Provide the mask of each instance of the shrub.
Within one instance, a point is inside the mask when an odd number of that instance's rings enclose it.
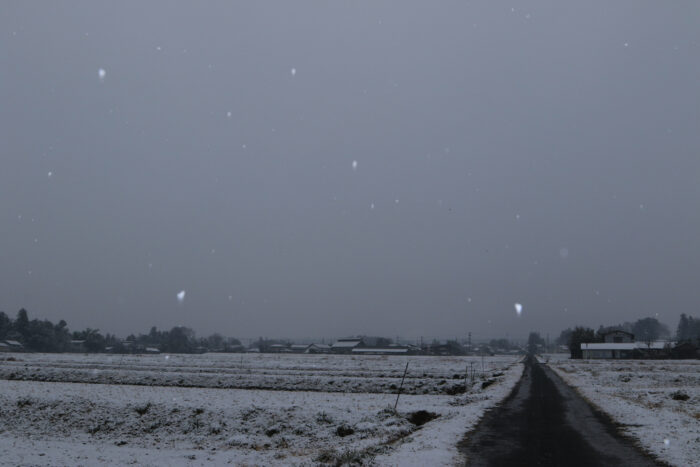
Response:
[[[407,416],[408,421],[417,426],[421,426],[430,421],[439,417],[439,414],[433,412],[429,412],[424,410],[421,410],[410,413],[408,417]]]
[[[20,408],[24,408],[24,407],[32,405],[33,401],[28,397],[23,397],[25,398],[18,399],[17,402],[17,406]]]
[[[355,431],[354,429],[346,425],[339,425],[336,430],[336,434],[341,437],[346,437],[344,436],[352,435]]]
[[[681,391],[676,391],[671,394],[671,398],[674,400],[683,401],[689,400],[689,396]]]
[[[489,380],[484,381],[481,386],[482,388],[483,390],[497,381],[493,379],[489,379]]]
[[[145,415],[149,410],[151,406],[151,402],[149,402],[142,406],[138,406],[134,408],[135,412],[139,414],[141,416]]]

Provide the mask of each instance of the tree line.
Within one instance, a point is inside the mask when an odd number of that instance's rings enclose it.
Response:
[[[63,352],[77,350],[89,352],[101,352],[110,351],[118,353],[144,352],[147,348],[152,347],[164,352],[179,353],[189,353],[215,351],[224,352],[238,350],[241,342],[234,338],[226,338],[216,333],[204,338],[197,338],[193,329],[177,325],[170,330],[158,330],[154,325],[147,334],[131,335],[125,340],[117,338],[114,334],[102,333],[97,329],[87,328],[81,331],[70,331],[65,320],[60,320],[56,325],[49,320],[29,319],[28,313],[24,308],[18,311],[16,318],[12,320],[6,313],[0,311],[0,341],[16,341],[22,344],[25,350],[40,352]]]

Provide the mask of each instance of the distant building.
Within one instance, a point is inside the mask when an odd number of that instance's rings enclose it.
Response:
[[[289,347],[290,346],[288,346],[284,344],[272,344],[267,347],[267,351],[271,353],[287,353],[291,351]]]
[[[625,342],[621,343],[615,342],[593,343],[581,343],[582,355],[584,359],[621,359],[644,358],[658,358],[670,355],[670,349],[674,343],[663,341],[657,341],[653,342]]]
[[[635,341],[635,335],[629,332],[621,330],[611,330],[606,332],[602,333],[603,338],[605,343],[631,343]]]
[[[19,342],[15,340],[5,340],[4,343],[9,347],[9,351],[14,352],[19,352],[24,350],[24,349],[23,345]]]
[[[71,352],[86,352],[85,341],[86,340],[72,340],[70,341],[69,350]]]
[[[309,346],[308,344],[292,344],[289,346],[289,350],[293,353],[305,353]]]
[[[366,347],[362,339],[363,338],[345,338],[343,339],[339,339],[331,345],[331,351],[334,353],[343,353],[347,354],[351,353],[353,349],[357,348]]]
[[[352,349],[351,353],[354,355],[407,355],[411,352],[410,351],[409,347],[401,346],[393,346],[391,347],[356,347]]]
[[[330,353],[331,351],[331,346],[326,344],[315,344],[315,343],[309,345],[304,352],[304,353],[311,354]]]

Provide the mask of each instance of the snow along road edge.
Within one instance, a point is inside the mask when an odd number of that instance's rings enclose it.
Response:
[[[455,406],[446,414],[427,424],[421,429],[402,440],[395,450],[385,455],[377,456],[373,461],[379,465],[414,466],[450,466],[463,464],[466,460],[457,446],[467,432],[473,429],[481,419],[487,410],[501,403],[511,392],[522,376],[524,369],[523,361],[518,361],[510,366],[505,372],[502,380],[488,388],[482,398],[472,401],[465,405]],[[473,397],[473,395],[462,396],[457,398]]]

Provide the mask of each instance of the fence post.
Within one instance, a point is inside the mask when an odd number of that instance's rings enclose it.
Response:
[[[469,372],[469,369],[466,365],[465,367],[465,376],[464,380],[465,388],[465,395],[467,392],[467,380]]]
[[[394,407],[394,411],[396,411],[396,409],[399,399],[404,381],[407,371],[409,363],[408,360],[405,368],[402,378],[398,391],[397,396]]]

